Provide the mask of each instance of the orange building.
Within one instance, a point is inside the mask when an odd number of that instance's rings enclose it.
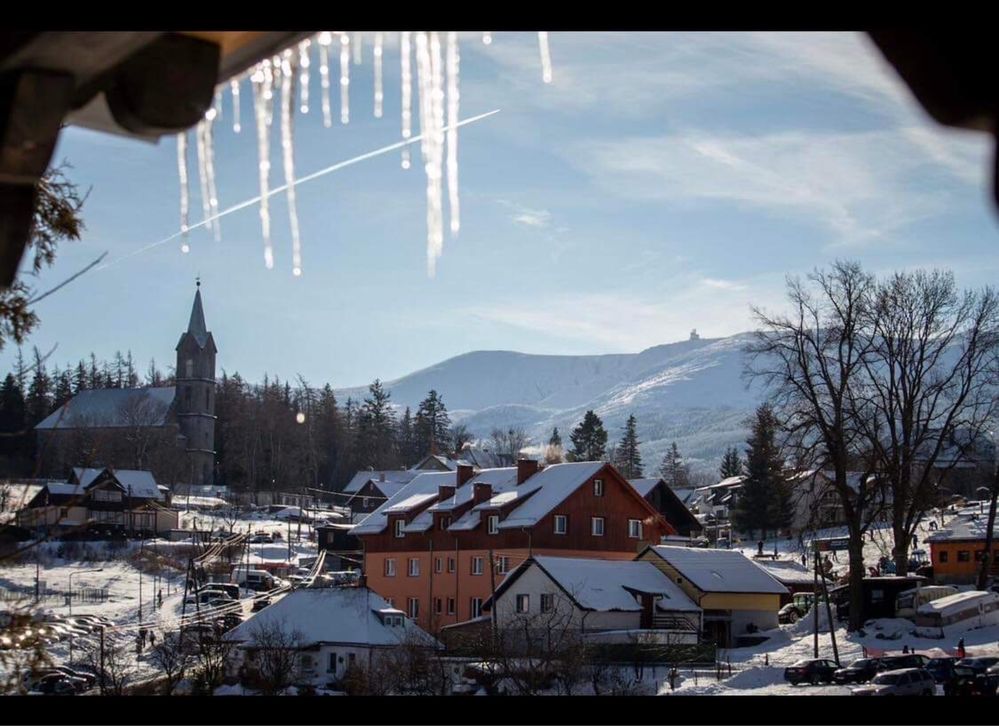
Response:
[[[986,523],[983,519],[968,519],[960,517],[949,524],[948,528],[936,531],[926,539],[930,547],[934,581],[943,584],[970,584],[975,582],[981,569],[985,548]],[[994,576],[999,575],[999,529],[993,529],[993,552],[990,562],[990,574]]]
[[[464,464],[455,471],[421,473],[353,529],[364,547],[364,570],[368,586],[433,633],[443,626],[480,616],[482,606],[505,576],[532,554],[540,555],[631,560],[648,544],[658,544],[661,537],[677,531],[643,498],[613,466],[602,461],[552,465],[540,470],[536,460],[520,460],[517,466],[476,471]]]

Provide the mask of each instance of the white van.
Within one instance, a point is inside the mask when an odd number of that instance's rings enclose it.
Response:
[[[276,582],[274,577],[268,572],[264,570],[248,569],[237,567],[233,569],[231,581],[243,587],[259,592],[264,591],[268,591],[276,587]]]
[[[896,617],[914,619],[919,608],[923,605],[938,599],[958,593],[957,587],[942,585],[930,585],[903,591],[896,596]]]

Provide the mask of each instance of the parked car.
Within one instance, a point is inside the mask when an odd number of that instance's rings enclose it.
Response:
[[[255,599],[251,609],[252,612],[257,612],[263,609],[271,604],[271,598],[259,598]]]
[[[74,695],[86,689],[86,685],[85,681],[60,673],[51,673],[41,677],[37,681],[33,682],[29,688],[29,692],[35,692],[47,695]]]
[[[796,593],[792,602],[785,604],[778,612],[778,622],[782,624],[792,624],[796,622],[801,618],[811,609],[814,598],[813,593]]]
[[[914,695],[931,696],[935,694],[935,682],[932,675],[925,668],[907,668],[888,671],[877,674],[867,685],[851,690],[852,695],[888,696],[901,695]]]
[[[214,589],[203,589],[192,594],[189,594],[184,602],[187,604],[199,604],[203,606],[209,605],[214,600],[225,600],[228,604],[237,600],[230,597],[228,593],[222,590]]]
[[[53,675],[61,675],[65,676],[73,681],[80,681],[82,685],[81,690],[92,687],[96,681],[96,677],[90,673],[86,673],[64,666],[50,666],[26,672],[22,677],[22,683],[29,690],[34,690],[33,686],[45,677]]]
[[[954,666],[961,659],[951,656],[931,658],[925,667],[933,676],[935,681],[939,684],[948,682],[954,678]]]
[[[911,668],[926,668],[931,659],[923,654],[910,653],[902,655],[884,656],[880,659],[884,666],[884,670],[895,670]]]
[[[991,657],[974,657],[962,659],[954,664],[954,676],[948,689],[952,694],[961,696],[994,695],[996,691],[996,682],[993,677],[995,674],[989,675],[988,670],[999,663],[999,657],[989,656]]]
[[[243,619],[241,615],[237,613],[227,613],[216,620],[216,627],[224,632],[226,632],[234,628],[243,622]]]
[[[846,667],[836,670],[833,675],[833,679],[837,684],[858,683],[865,683],[872,679],[875,675],[884,670],[884,665],[880,659],[876,658],[862,658],[855,661]]]
[[[784,680],[794,685],[805,683],[817,684],[821,681],[827,683],[832,683],[834,674],[839,668],[838,664],[833,661],[825,659],[805,659],[797,662],[784,670]]]
[[[217,590],[226,593],[231,599],[236,600],[240,599],[241,593],[239,585],[231,583],[208,582],[197,591],[210,590]]]

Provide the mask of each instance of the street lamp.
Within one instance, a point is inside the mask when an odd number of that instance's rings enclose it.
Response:
[[[99,568],[95,569],[87,570],[83,570],[72,572],[69,576],[69,610],[71,616],[72,614],[72,601],[73,597],[72,582],[72,577],[77,574],[81,574],[102,572],[104,568]]]

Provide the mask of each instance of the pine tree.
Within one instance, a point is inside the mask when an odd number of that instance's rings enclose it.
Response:
[[[17,380],[13,374],[8,373],[0,386],[0,435],[0,450],[4,455],[11,456],[19,453],[23,437],[26,430],[26,410],[23,392],[17,384]]]
[[[673,489],[679,489],[688,488],[690,484],[689,467],[684,463],[675,441],[674,441],[664,457],[660,466],[660,474],[668,486]]]
[[[369,387],[369,396],[365,398],[358,415],[358,436],[356,441],[359,455],[362,461],[366,460],[368,465],[381,469],[392,465],[394,461],[395,418],[389,400],[391,394],[384,389],[378,378]]]
[[[720,469],[720,475],[722,479],[725,479],[741,475],[743,468],[742,460],[739,456],[738,451],[734,446],[727,449],[722,461]]]
[[[573,447],[569,454],[570,461],[601,461],[605,457],[608,435],[601,420],[592,410],[588,410],[585,414],[582,422],[571,432],[570,437]]]
[[[750,437],[747,442],[746,479],[739,491],[732,513],[732,522],[736,528],[749,532],[751,537],[758,528],[764,539],[769,532],[788,525],[793,514],[793,505],[790,494],[790,489],[782,474],[783,458],[776,442],[776,435],[779,424],[772,408],[766,403],[757,409]]]
[[[420,454],[446,454],[452,450],[452,444],[450,427],[451,423],[444,402],[435,390],[430,390],[427,397],[421,402],[415,417],[414,428],[418,445],[422,450]]]
[[[74,376],[74,393],[78,393],[88,388],[88,378],[86,366],[84,361],[80,360],[77,365]]]
[[[637,423],[634,415],[630,415],[627,420],[624,433],[616,449],[616,465],[624,476],[629,479],[639,478],[643,476],[641,459],[639,451],[639,442],[637,434]]]
[[[28,423],[33,426],[49,415],[52,408],[52,389],[51,380],[46,371],[44,359],[37,347],[34,350],[34,368],[26,399],[27,415]]]

